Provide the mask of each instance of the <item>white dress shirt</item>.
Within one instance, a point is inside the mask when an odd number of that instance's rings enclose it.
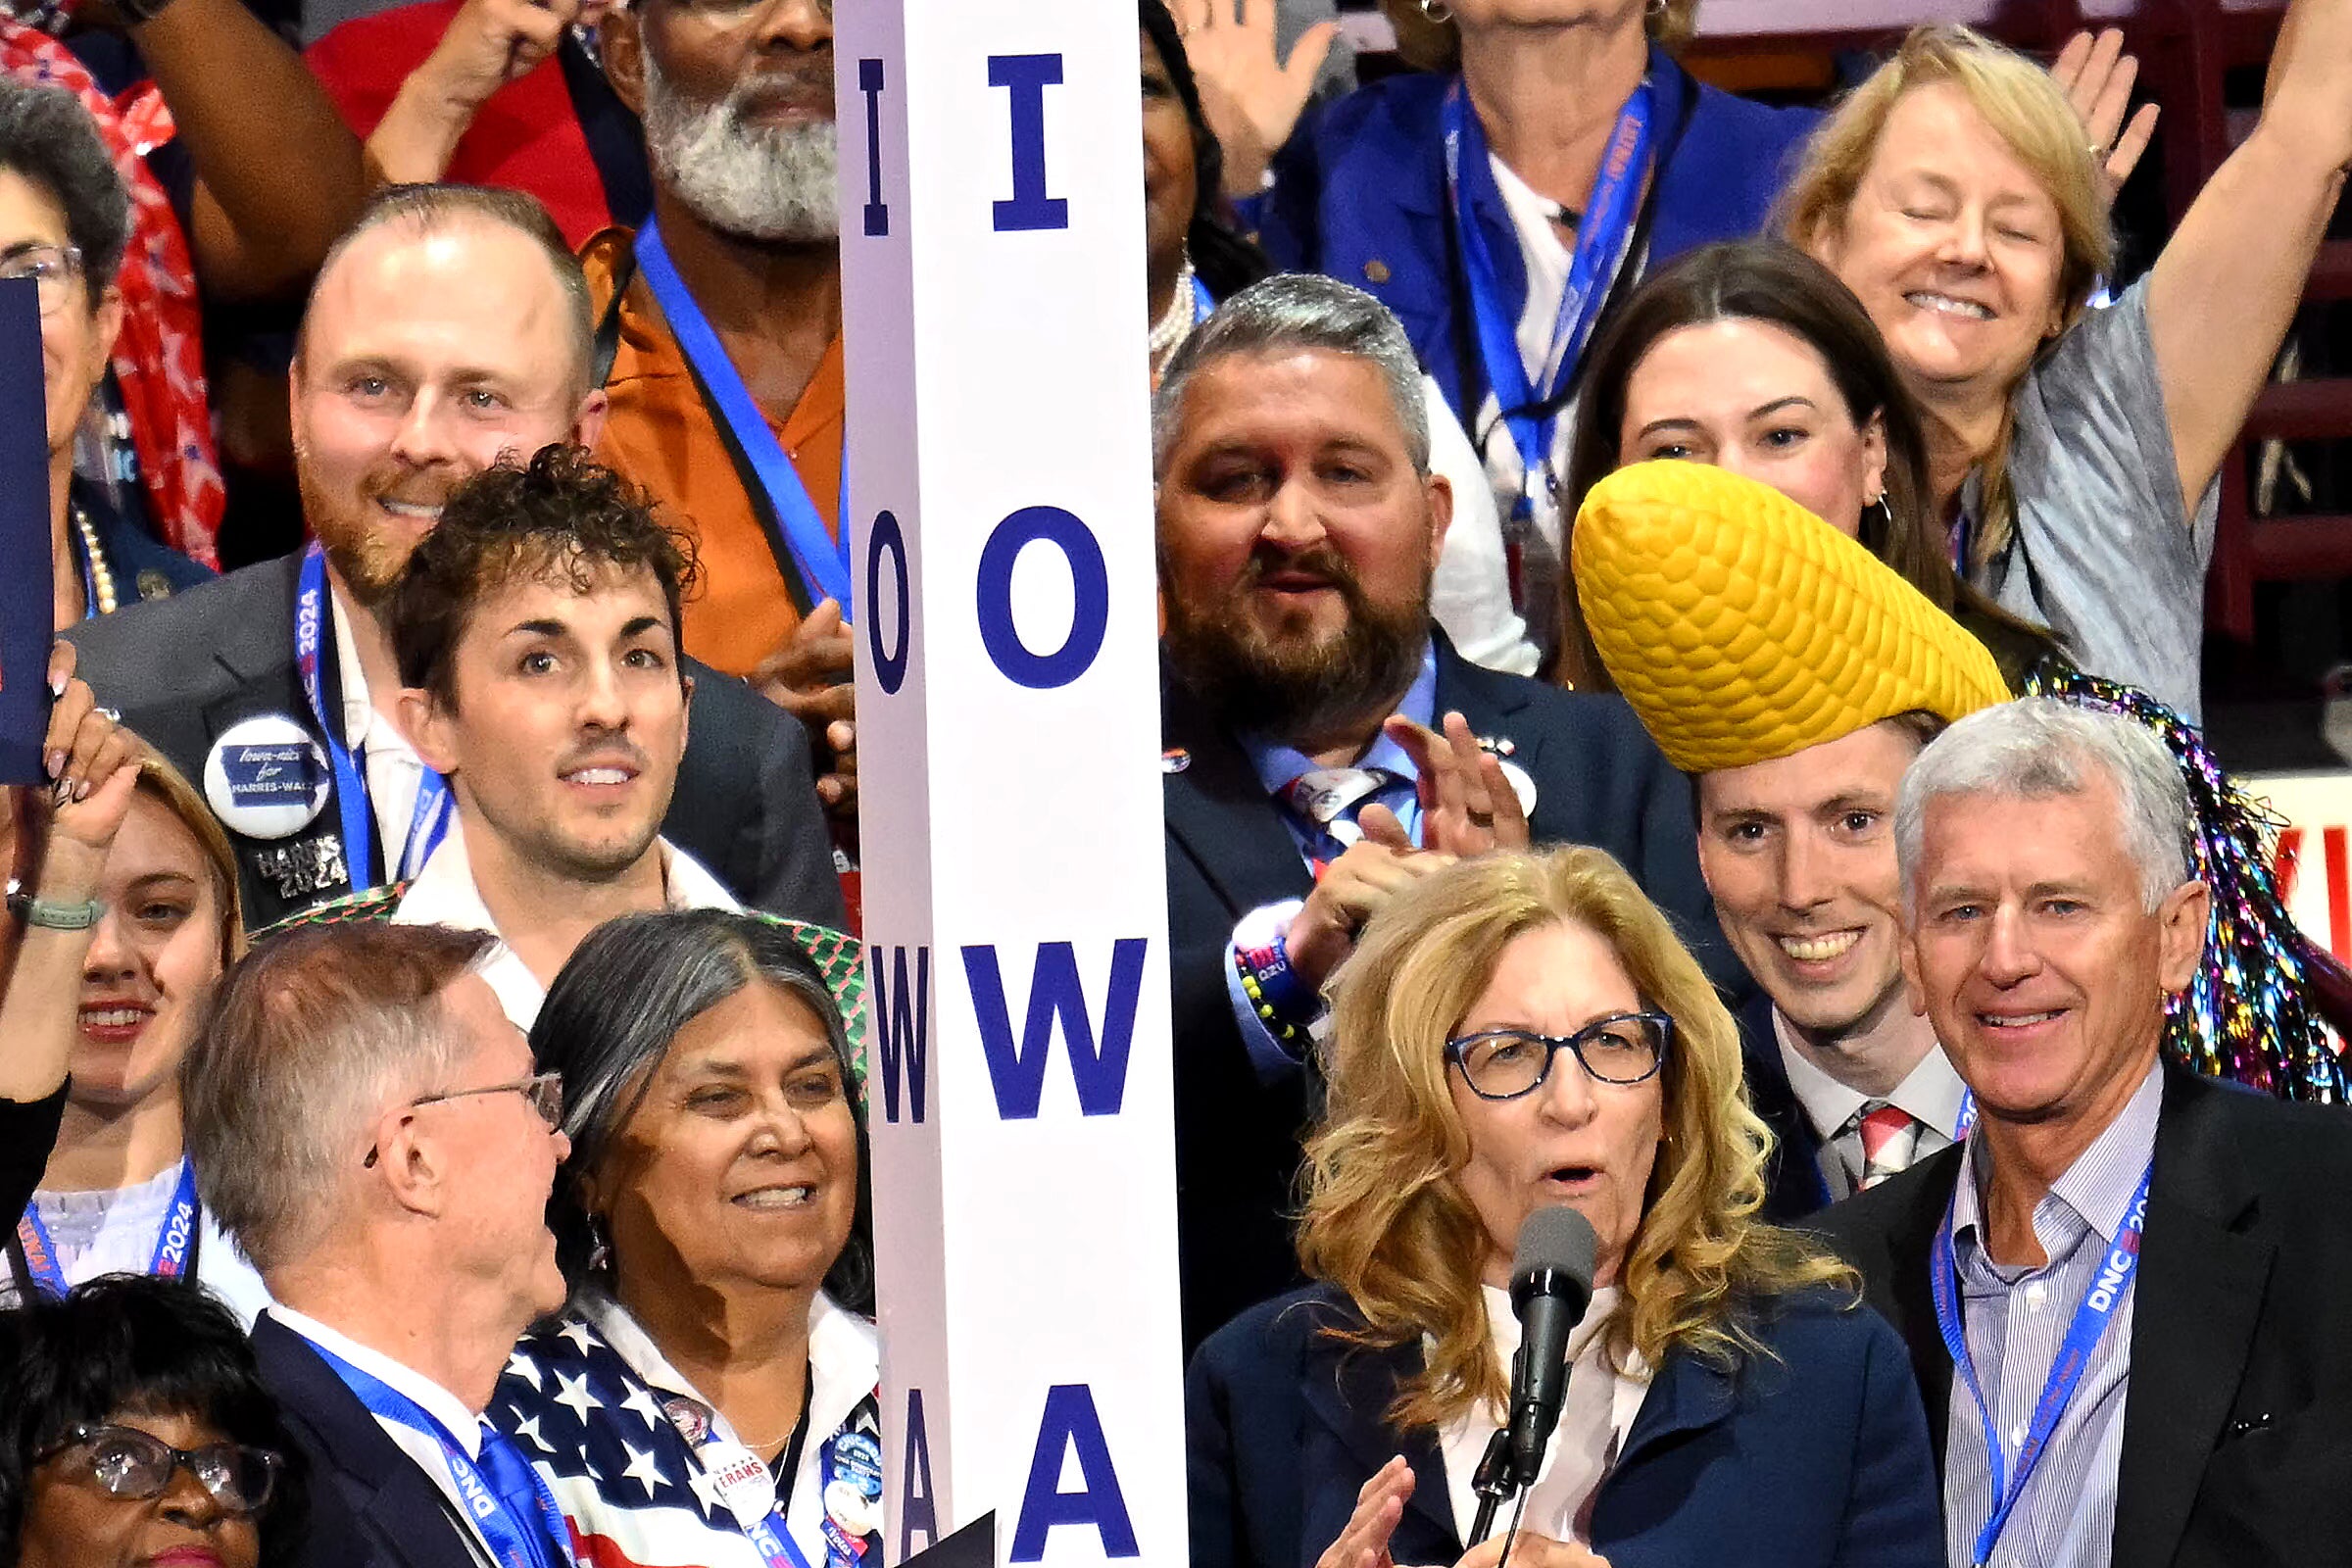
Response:
[[[1623,1370],[1610,1366],[1603,1332],[1621,1301],[1614,1286],[1598,1289],[1568,1342],[1570,1375],[1560,1418],[1535,1484],[1527,1495],[1522,1530],[1560,1540],[1589,1544],[1578,1526],[1580,1513],[1612,1465],[1647,1393],[1652,1374],[1637,1353]],[[1475,1471],[1501,1420],[1493,1408],[1475,1407],[1446,1424],[1440,1434],[1440,1446],[1458,1537],[1468,1548],[1480,1500],[1472,1488]],[[1483,1287],[1494,1350],[1507,1370],[1520,1346],[1520,1326],[1506,1289]],[[1508,1529],[1510,1508],[1497,1512],[1494,1530]]]
[[[427,769],[398,725],[373,707],[349,617],[340,595],[330,593],[345,744],[355,759],[364,759],[365,777],[387,881],[415,874],[417,868],[401,864],[414,813]],[[345,858],[357,877],[366,875],[359,846],[345,846]]]
[[[266,1308],[270,1316],[318,1348],[368,1374],[408,1398],[442,1425],[469,1459],[479,1462],[481,1436],[478,1414],[429,1378],[300,1312],[277,1302]],[[451,1504],[450,1514],[467,1533],[468,1541],[485,1563],[497,1564],[497,1556],[475,1524],[438,1439],[379,1413],[374,1418],[389,1438],[429,1477]]]
[[[462,819],[453,819],[447,834],[400,901],[391,919],[398,924],[431,924],[500,934],[475,883],[465,843]],[[705,867],[684,852],[659,838],[655,845],[662,858],[666,907],[672,909],[714,908],[737,912],[741,906]],[[514,951],[502,941],[478,971],[497,995],[505,1012],[518,1029],[528,1032],[546,996],[546,989]]]
[[[1856,1192],[1865,1161],[1861,1134],[1852,1124],[1857,1113],[1876,1097],[1867,1096],[1830,1076],[1796,1049],[1790,1025],[1776,1006],[1771,1016],[1788,1083],[1821,1144],[1820,1163],[1834,1200]],[[1884,1101],[1906,1112],[1915,1121],[1915,1145],[1900,1163],[1906,1166],[1956,1143],[1967,1090],[1939,1045],[1932,1047],[1910,1072]]]

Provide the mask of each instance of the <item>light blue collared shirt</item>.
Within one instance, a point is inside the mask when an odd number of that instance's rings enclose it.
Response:
[[[2038,1200],[2032,1223],[2048,1263],[2038,1269],[1998,1265],[1985,1251],[1983,1236],[1984,1141],[1972,1139],[1954,1199],[1953,1239],[1966,1343],[2003,1446],[2004,1471],[2011,1471],[2065,1334],[2115,1240],[2152,1154],[2163,1089],[2161,1066],[2152,1066],[2126,1107]],[[1992,1563],[2030,1568],[2109,1568],[2136,1289],[2135,1275],[2089,1356],[2076,1391],[1992,1551]],[[1993,1503],[1984,1420],[1963,1379],[1954,1375],[1949,1404],[1943,1490],[1949,1561],[1966,1564]]]

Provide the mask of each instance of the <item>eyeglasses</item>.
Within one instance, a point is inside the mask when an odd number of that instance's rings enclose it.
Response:
[[[564,1097],[561,1073],[551,1071],[519,1080],[473,1088],[436,1093],[418,1097],[409,1102],[409,1109],[480,1096],[513,1093],[523,1095],[551,1131],[559,1129],[563,1120]],[[377,1163],[379,1149],[371,1147],[363,1163],[371,1169]]]
[[[220,1506],[237,1514],[254,1515],[266,1507],[272,1495],[284,1458],[270,1449],[224,1442],[190,1450],[179,1449],[141,1430],[113,1424],[76,1424],[59,1442],[35,1456],[39,1464],[79,1448],[77,1467],[112,1496],[132,1500],[156,1497],[170,1486],[174,1471],[185,1466]]]
[[[1605,1016],[1565,1038],[1513,1029],[1484,1031],[1451,1040],[1446,1046],[1446,1059],[1459,1068],[1472,1091],[1484,1099],[1498,1101],[1520,1098],[1541,1086],[1548,1077],[1555,1055],[1564,1049],[1572,1053],[1588,1074],[1599,1082],[1622,1086],[1642,1083],[1657,1073],[1674,1036],[1674,1020],[1663,1012],[1640,1011]]]
[[[31,277],[36,283],[40,314],[45,318],[59,314],[73,298],[72,280],[84,273],[84,258],[77,247],[32,244],[0,256],[0,281]]]

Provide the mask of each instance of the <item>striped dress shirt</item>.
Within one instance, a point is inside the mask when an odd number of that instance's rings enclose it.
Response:
[[[1967,1347],[2002,1446],[2004,1475],[2010,1474],[2063,1340],[2116,1236],[2152,1155],[2162,1094],[2161,1070],[2153,1064],[2126,1107],[2037,1202],[2032,1223],[2048,1263],[2039,1268],[2001,1266],[1986,1254],[1982,1234],[1984,1145],[1972,1139],[1954,1200],[1954,1252]],[[2092,1349],[2076,1391],[1987,1560],[2001,1568],[2109,1568],[2136,1285],[2136,1275]],[[1944,1497],[1948,1559],[1967,1565],[1994,1503],[1984,1415],[1955,1368],[1948,1411]]]

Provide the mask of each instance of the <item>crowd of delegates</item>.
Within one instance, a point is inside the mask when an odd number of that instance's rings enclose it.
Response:
[[[2340,977],[2288,932],[2195,727],[2200,607],[2222,466],[2285,332],[2352,155],[2352,0],[2295,0],[2253,128],[2137,278],[2122,277],[2107,207],[2155,128],[2113,34],[2038,65],[1959,27],[1925,27],[1831,110],[1769,109],[1700,84],[1676,63],[1690,0],[1417,0],[1389,7],[1421,70],[1352,89],[1329,21],[1276,0],[1138,0],[1155,512],[1192,1554],[1211,1568],[1492,1565],[1473,1478],[1502,1412],[1519,1331],[1505,1285],[1529,1214],[1573,1205],[1599,1244],[1565,1409],[1512,1550],[1546,1565],[2337,1562],[2351,1544],[2352,1372],[2327,1309],[2352,1279],[2344,1113],[2348,1079],[2316,1024]],[[188,1546],[226,1564],[875,1563],[883,1494],[857,898],[858,770],[844,517],[845,406],[830,0],[451,0],[300,18],[307,54],[235,0],[117,0],[115,16],[0,20],[0,275],[34,280],[44,354],[54,630],[47,774],[0,810],[0,1561],[132,1564]],[[220,573],[225,470],[276,428],[308,544]]]

